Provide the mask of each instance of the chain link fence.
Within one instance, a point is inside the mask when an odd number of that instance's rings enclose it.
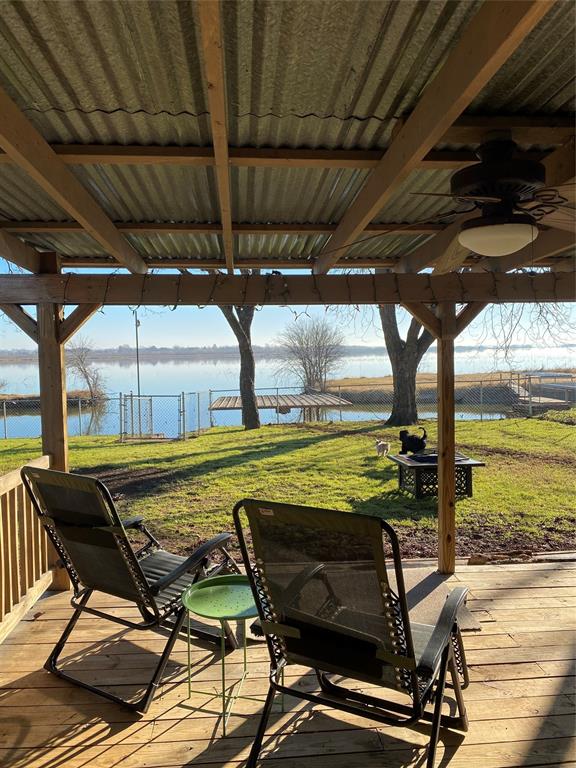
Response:
[[[241,426],[240,392],[235,389],[161,395],[137,395],[131,392],[94,399],[83,397],[68,397],[68,432],[70,436],[105,435],[118,435],[121,441],[145,439],[186,439],[211,428]],[[555,373],[522,374],[516,373],[508,376],[460,377],[455,383],[455,418],[483,420],[537,416],[545,411],[576,406],[576,375]],[[326,387],[325,392],[308,393],[335,396],[344,402],[328,407],[295,407],[288,403],[297,402],[303,391],[301,387],[258,388],[255,395],[267,406],[259,409],[261,422],[265,424],[282,424],[322,420],[335,422],[380,421],[387,419],[392,409],[393,397],[392,382],[372,382],[360,383],[356,381]],[[0,439],[37,437],[41,435],[40,401],[37,397],[6,399],[0,398]],[[416,400],[419,418],[434,419],[437,415],[437,391],[434,375],[429,380],[421,376],[416,389]]]

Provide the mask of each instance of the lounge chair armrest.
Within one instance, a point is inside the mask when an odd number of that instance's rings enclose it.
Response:
[[[457,613],[462,604],[465,602],[468,591],[468,587],[457,587],[450,592],[446,600],[441,613],[427,645],[418,664],[418,671],[429,677],[433,675],[436,670],[442,654],[448,642],[453,628],[457,620]]]
[[[305,585],[319,574],[323,572],[325,565],[322,563],[310,566],[296,576],[285,588],[283,600],[286,605],[290,604],[292,600],[298,596]]]
[[[153,583],[150,587],[151,592],[155,595],[168,586],[187,572],[192,571],[199,567],[204,559],[214,550],[222,548],[227,541],[232,537],[232,533],[223,533],[214,537],[197,548],[192,555],[185,560],[172,571]]]
[[[140,527],[143,522],[144,518],[143,516],[135,516],[122,520],[122,524],[125,529],[129,529],[136,528]]]

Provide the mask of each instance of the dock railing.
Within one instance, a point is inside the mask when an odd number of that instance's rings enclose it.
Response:
[[[42,594],[52,584],[52,565],[55,559],[55,553],[39,521],[23,485],[19,468],[0,477],[0,643],[4,639]],[[50,456],[42,456],[28,462],[27,466],[50,467]]]

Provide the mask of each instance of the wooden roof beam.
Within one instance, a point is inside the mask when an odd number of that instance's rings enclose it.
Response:
[[[179,165],[193,167],[215,167],[213,147],[143,145],[117,145],[51,144],[51,150],[67,165]],[[385,154],[385,150],[353,150],[337,149],[228,147],[229,165],[233,167],[308,168],[327,169],[331,168],[374,169]],[[497,117],[481,118],[465,116],[459,120],[444,134],[439,143],[453,143],[478,144],[491,126],[508,125],[521,136],[531,133],[532,139],[527,145],[558,146],[568,140],[573,129],[573,116],[560,119],[552,116],[546,120],[552,124],[557,120],[562,122],[562,127],[547,126],[537,127],[542,122],[530,117],[520,119],[523,127],[513,128],[520,118],[514,117]],[[459,169],[479,161],[474,151],[463,149],[433,149],[422,158],[419,164],[420,169]],[[548,154],[550,150],[540,151],[529,151],[525,154],[539,160]],[[0,150],[0,165],[13,163],[11,156]]]
[[[13,235],[0,229],[0,256],[10,262],[21,268],[34,272],[40,271],[41,257],[40,253]]]
[[[5,92],[0,87],[0,145],[17,165],[21,168],[71,216],[119,262],[137,274],[147,272],[145,262],[119,232],[100,206],[53,151],[44,139]]]
[[[321,251],[314,268],[315,273],[327,272],[345,253],[347,249],[374,218],[412,170],[416,168],[424,156],[438,143],[449,128],[554,4],[552,0],[519,0],[513,3],[502,0],[482,4],[437,74],[425,89],[416,107],[395,136],[389,148],[343,217],[335,233]]]
[[[0,275],[0,304],[22,304],[23,298],[30,303],[129,305],[173,306],[184,305],[281,305],[306,304],[315,305],[398,304],[421,303],[429,305],[445,302],[465,303],[470,302],[566,302],[575,300],[573,272],[534,274],[475,273],[439,275],[358,274],[346,275],[201,275],[183,274],[143,276],[125,275]]]
[[[234,269],[233,241],[227,122],[226,107],[226,93],[222,29],[220,9],[220,3],[214,0],[199,0],[196,6],[200,24],[200,34],[204,71],[207,87],[216,177],[219,201],[224,253],[227,269],[232,273]]]
[[[132,222],[117,222],[116,226],[120,231],[132,234],[163,233],[188,234],[221,234],[221,225],[216,223]],[[233,234],[291,234],[296,235],[329,234],[335,231],[338,225],[330,223],[313,223],[243,224],[232,223]],[[0,221],[0,231],[15,233],[59,233],[82,232],[83,228],[77,222],[9,221]],[[396,236],[410,236],[440,232],[445,228],[443,224],[420,224],[391,223],[387,224],[371,224],[366,228],[366,232],[388,234]]]

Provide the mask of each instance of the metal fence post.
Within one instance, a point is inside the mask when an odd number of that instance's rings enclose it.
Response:
[[[209,411],[210,425],[211,429],[214,425],[213,420],[213,413],[211,408],[212,404],[212,391],[210,388],[209,393]]]
[[[6,402],[4,400],[3,405],[3,421],[4,433],[4,437],[6,440],[8,436],[7,425]]]
[[[483,421],[483,380],[481,380],[480,383],[480,420]]]
[[[131,391],[130,394],[130,408],[131,430],[131,436],[134,437],[134,408],[133,395],[133,391]]]
[[[279,401],[279,389],[277,386],[276,391],[276,419],[278,425],[280,422]]]
[[[79,397],[78,400],[78,414],[79,432],[79,436],[82,436],[82,412],[81,397]]]
[[[341,422],[343,421],[342,416],[342,407],[340,403],[339,413],[340,421]],[[338,390],[338,396],[341,401],[341,385],[339,385]]]
[[[197,434],[200,435],[201,427],[200,413],[201,401],[200,392],[197,392]]]
[[[123,440],[123,435],[124,431],[123,424],[123,415],[124,417],[123,410],[124,406],[122,393],[120,391],[118,401],[119,399],[119,434],[120,442],[124,441]]]
[[[186,411],[185,398],[185,394],[183,391],[181,394],[181,401],[182,423],[182,439],[186,441]]]
[[[533,416],[532,392],[532,377],[528,377],[528,383],[529,405],[529,417]]]

